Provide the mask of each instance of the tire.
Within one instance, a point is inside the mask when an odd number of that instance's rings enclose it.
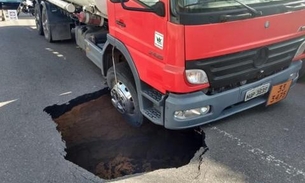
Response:
[[[41,17],[41,9],[39,3],[36,3],[35,5],[34,14],[36,26],[37,30],[39,35],[44,35],[43,32]]]
[[[49,23],[49,19],[47,11],[46,6],[43,6],[41,16],[41,22],[42,24],[43,32],[45,39],[49,42],[53,42],[52,37],[52,32],[51,27]]]
[[[121,114],[122,112],[123,117],[126,121],[128,123],[132,126],[136,127],[140,127],[143,123],[143,119],[144,119],[139,107],[139,102],[133,77],[128,65],[127,62],[123,62],[119,63],[115,66],[118,83],[116,85],[115,80],[114,68],[112,67],[108,70],[107,75],[107,83],[111,91],[112,102],[116,108]],[[125,102],[117,98],[125,98],[127,102]],[[118,91],[123,91],[120,96]],[[116,87],[114,86],[119,86],[121,90],[120,90]],[[131,97],[127,100],[127,99],[129,95],[130,93]],[[123,96],[122,93],[126,93]]]

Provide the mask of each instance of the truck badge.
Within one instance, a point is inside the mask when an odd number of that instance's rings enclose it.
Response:
[[[155,33],[154,44],[154,45],[162,50],[163,48],[164,41],[164,37],[163,34],[160,33],[156,31]]]

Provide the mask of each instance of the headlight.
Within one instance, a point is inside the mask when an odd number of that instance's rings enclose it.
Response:
[[[194,117],[208,114],[210,111],[211,107],[208,105],[209,106],[200,107],[202,108],[197,108],[186,110],[175,111],[174,116],[177,119],[182,120],[192,118]]]
[[[305,49],[305,40],[299,47],[294,57],[297,57],[304,53]]]
[[[192,84],[204,84],[209,82],[208,79],[207,75],[203,70],[197,69],[190,69],[192,70],[187,70],[185,71],[186,75],[187,81]]]

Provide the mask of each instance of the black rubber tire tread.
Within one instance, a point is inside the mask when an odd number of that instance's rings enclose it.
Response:
[[[47,41],[51,43],[52,41],[53,43],[52,36],[52,32],[51,27],[48,23],[47,27],[48,26],[49,33],[47,35],[44,31],[44,36]],[[47,10],[45,6],[43,6],[42,11],[42,16],[46,16],[45,17],[47,20],[48,18]],[[41,23],[43,21],[41,18]]]
[[[37,24],[36,22],[36,27],[39,35],[44,35],[43,30],[41,19],[41,12],[40,5],[38,3],[38,1],[35,5],[34,14],[33,16],[35,17],[35,22],[37,21],[36,18],[37,13],[39,17],[39,21]],[[38,27],[37,25],[38,23],[39,25]]]
[[[131,115],[132,114],[123,114],[123,118],[125,119],[127,123],[134,127],[138,127],[142,126],[144,118],[140,110],[139,106],[139,102],[136,90],[135,84],[132,73],[130,70],[127,62],[122,62],[117,64],[116,63],[116,67],[117,79],[122,82],[126,85],[132,95],[135,107],[135,113]],[[113,87],[112,84],[115,79],[114,73],[114,69],[112,66],[107,72],[107,83],[110,89]]]

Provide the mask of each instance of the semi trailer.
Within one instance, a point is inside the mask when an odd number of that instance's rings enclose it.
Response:
[[[110,90],[111,100],[115,107],[128,123],[137,127],[141,126],[145,118],[156,124],[169,129],[181,129],[194,127],[215,121],[259,105],[272,105],[284,99],[287,95],[290,89],[297,81],[302,64],[302,60],[305,56],[305,0],[299,0],[140,0],[35,0],[35,19],[38,33],[46,38],[50,42],[70,39],[74,36],[77,44],[85,53],[88,58],[101,69],[101,74],[105,79]]]

